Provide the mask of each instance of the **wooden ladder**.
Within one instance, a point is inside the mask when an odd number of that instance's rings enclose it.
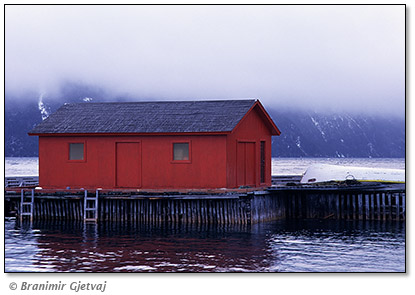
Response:
[[[97,222],[98,218],[98,191],[97,189],[96,193],[94,197],[89,197],[88,194],[87,190],[85,190],[84,203],[84,222]]]
[[[33,220],[33,216],[34,198],[34,191],[32,188],[31,192],[31,196],[25,196],[24,191],[22,188],[21,193],[20,213],[20,220],[23,221],[23,217],[26,216],[27,216],[30,218],[30,222],[34,221]]]

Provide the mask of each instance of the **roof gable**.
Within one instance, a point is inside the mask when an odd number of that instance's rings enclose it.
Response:
[[[244,120],[248,117],[250,113],[256,110],[263,123],[265,124],[271,133],[271,135],[278,135],[278,137],[281,133],[280,131],[274,122],[260,102],[258,99],[255,103],[239,122],[236,126],[234,130],[238,128]]]
[[[65,104],[28,133],[32,135],[41,134],[94,134],[117,133],[173,133],[216,132],[231,132],[240,121],[255,104],[255,99],[242,100],[202,101],[180,101],[146,102],[106,103],[85,103]]]

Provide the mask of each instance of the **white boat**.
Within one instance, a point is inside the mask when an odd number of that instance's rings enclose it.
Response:
[[[319,183],[323,182],[338,181],[355,180],[363,182],[382,182],[401,183],[405,183],[405,169],[395,169],[373,168],[362,167],[344,166],[321,164],[310,165],[303,175],[300,183],[305,184]]]

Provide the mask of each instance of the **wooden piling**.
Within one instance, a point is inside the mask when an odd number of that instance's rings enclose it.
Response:
[[[401,205],[399,201],[399,193],[395,193],[396,205],[396,220],[399,220],[401,215],[400,210],[401,212],[400,208],[401,209],[400,205]]]
[[[202,196],[194,195],[133,195],[129,193],[107,193],[99,196],[98,208],[98,220],[105,222],[132,222],[138,224],[184,223],[189,224],[248,224],[281,218],[329,218],[355,220],[405,220],[405,190],[339,190],[297,189],[288,188],[284,190],[271,190],[259,194],[251,193],[220,196],[206,195]],[[84,220],[84,193],[50,195],[35,192],[32,215],[34,219],[55,220]],[[20,217],[21,211],[18,201],[18,194],[12,202],[16,203],[17,213]],[[6,199],[10,199],[10,196],[6,195]]]

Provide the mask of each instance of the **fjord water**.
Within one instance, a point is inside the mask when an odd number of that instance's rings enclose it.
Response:
[[[38,222],[21,224],[12,218],[5,221],[5,272],[405,272],[405,224],[401,222],[368,222],[321,220],[283,220],[251,225],[222,226],[218,225],[146,225],[119,223],[109,223],[88,224],[72,222]]]
[[[251,225],[222,226],[218,225],[152,225],[117,223],[99,223],[95,225],[75,222],[39,222],[21,224],[14,218],[7,218],[5,222],[5,272],[12,272],[266,272],[405,272],[405,222],[312,220],[282,220]],[[274,158],[272,170],[274,175],[281,174],[301,174],[309,164],[319,163],[371,167],[405,169],[405,159],[336,159],[306,158],[300,159]],[[33,175],[37,170],[37,158],[6,158],[6,176]]]

